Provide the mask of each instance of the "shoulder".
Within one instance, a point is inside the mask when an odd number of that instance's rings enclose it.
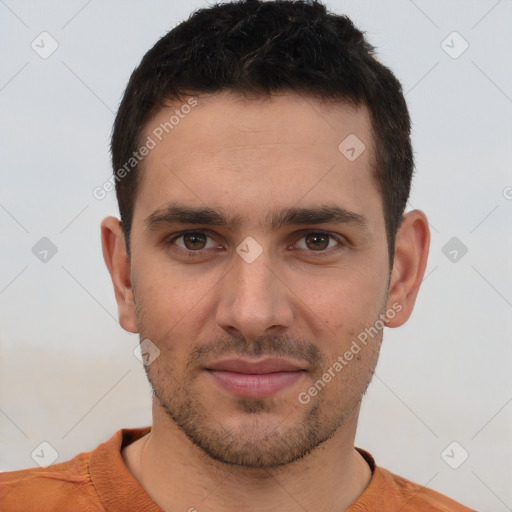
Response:
[[[1,512],[60,511],[68,510],[95,511],[102,511],[103,509],[97,497],[88,471],[89,453],[81,453],[69,461],[45,467],[37,467],[9,472],[0,473],[0,508]]]
[[[128,510],[134,501],[134,497],[142,495],[146,503],[151,503],[150,499],[143,492],[124,465],[121,455],[121,449],[150,431],[151,427],[133,429],[121,429],[116,432],[106,441],[97,446],[94,450],[78,454],[71,460],[45,467],[36,467],[22,470],[0,473],[0,512],[67,512],[71,511],[90,512],[103,512],[107,509]]]
[[[354,504],[350,507],[348,512],[367,512],[378,510],[385,512],[392,510],[400,510],[400,512],[476,512],[471,509],[438,492],[404,478],[376,465],[372,456],[364,450],[356,448],[372,469],[372,478],[367,488]]]
[[[402,512],[424,511],[433,512],[476,512],[469,508],[438,492],[426,487],[413,482],[382,468],[378,468],[382,478],[395,493],[403,503],[403,507]]]

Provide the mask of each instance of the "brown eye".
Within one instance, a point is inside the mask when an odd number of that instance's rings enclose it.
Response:
[[[208,237],[202,233],[198,233],[192,232],[194,233],[188,233],[182,236],[184,244],[186,249],[193,250],[199,250],[204,249],[205,244]]]
[[[187,254],[190,256],[198,254],[217,247],[218,249],[218,244],[206,233],[199,231],[191,231],[187,232],[184,232],[165,242],[166,247],[177,248],[177,250]]]
[[[306,232],[294,245],[294,249],[300,249],[302,253],[309,257],[331,257],[337,254],[348,246],[346,241],[343,236],[326,232],[312,231],[310,232]]]
[[[317,250],[322,250],[326,249],[329,245],[329,241],[331,237],[325,233],[311,233],[305,236],[306,244],[310,249]]]

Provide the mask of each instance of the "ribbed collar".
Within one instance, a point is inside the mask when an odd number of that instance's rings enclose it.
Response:
[[[89,465],[89,470],[92,481],[102,503],[108,511],[137,512],[141,511],[148,512],[164,512],[149,496],[125,466],[121,453],[123,448],[150,432],[151,426],[134,429],[121,429],[114,433],[111,438],[97,447],[91,454]],[[382,483],[382,476],[377,469],[372,455],[360,448],[356,448],[371,468],[372,478],[366,490],[346,512],[356,512],[367,510],[368,500],[378,498],[373,491],[377,490]]]

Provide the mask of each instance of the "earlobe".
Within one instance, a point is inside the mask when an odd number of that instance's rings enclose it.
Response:
[[[425,272],[428,256],[430,241],[430,233],[427,219],[424,213],[419,210],[413,210],[405,215],[396,237],[394,262],[390,280],[387,310],[391,308],[397,313],[386,321],[386,327],[397,327],[404,324],[412,313],[418,292]]]
[[[101,224],[101,230],[102,248],[104,260],[111,277],[114,288],[115,296],[118,307],[119,322],[124,329],[133,333],[137,333],[138,329],[133,290],[131,279],[131,265],[127,254],[124,237],[119,219],[112,217],[106,217]]]

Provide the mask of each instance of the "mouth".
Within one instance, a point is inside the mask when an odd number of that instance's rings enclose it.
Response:
[[[205,367],[206,372],[211,375],[215,383],[228,392],[237,396],[247,398],[263,398],[271,396],[295,383],[303,377],[307,370],[298,363],[280,358],[268,358],[256,360],[237,358],[231,358],[213,362]]]

